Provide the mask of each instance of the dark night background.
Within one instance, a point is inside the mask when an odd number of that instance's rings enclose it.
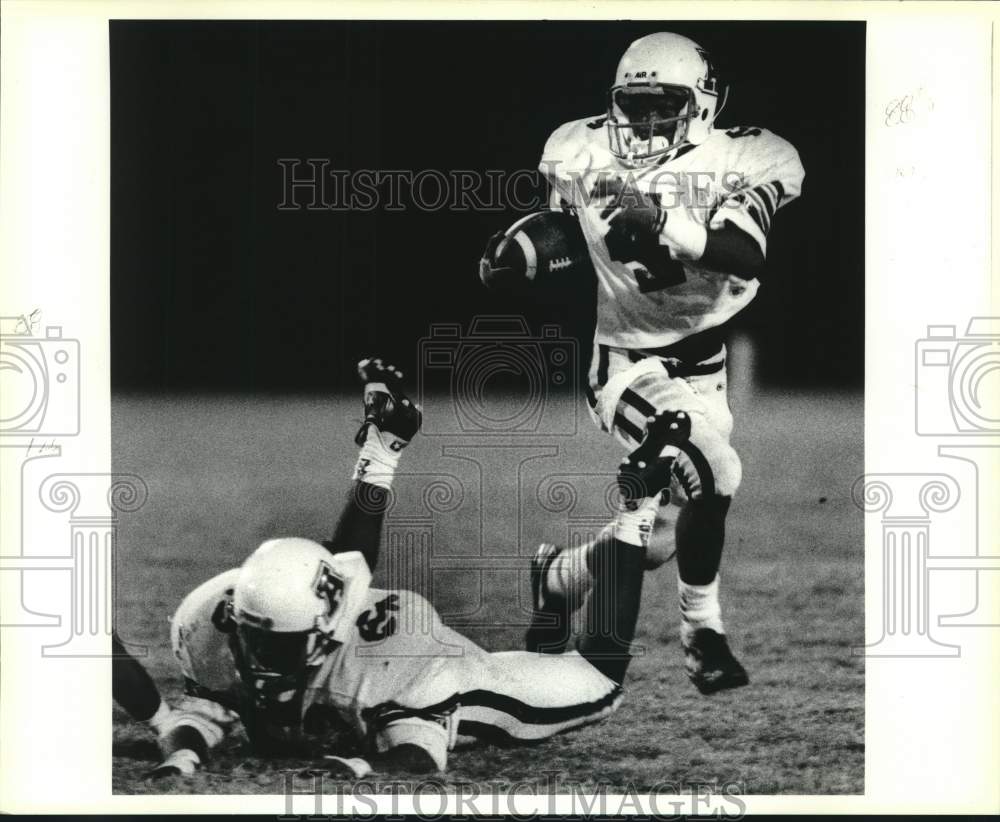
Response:
[[[718,125],[767,126],[796,145],[807,172],[802,197],[779,213],[771,233],[765,287],[734,323],[756,339],[758,377],[772,387],[860,388],[863,383],[864,259],[864,23],[482,22],[120,22],[111,24],[112,182],[111,194],[112,382],[115,389],[312,391],[351,386],[357,357],[373,348],[414,364],[417,342],[434,322],[466,322],[475,314],[522,312],[534,323],[555,317],[589,349],[589,294],[562,311],[500,300],[480,287],[475,266],[487,237],[522,214],[512,207],[504,211],[281,211],[282,175],[278,158],[328,158],[332,169],[534,170],[547,134],[564,121],[602,113],[617,61],[631,40],[655,30],[677,31],[708,47],[732,92]]]

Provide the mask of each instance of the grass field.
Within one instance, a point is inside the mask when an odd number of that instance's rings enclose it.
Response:
[[[499,783],[546,779],[541,772],[557,772],[560,783],[643,791],[658,783],[736,783],[748,794],[861,793],[864,769],[864,668],[849,649],[863,643],[862,515],[850,502],[850,485],[863,470],[863,404],[860,396],[758,394],[739,401],[734,442],[744,461],[744,482],[730,515],[723,571],[723,607],[732,644],[751,674],[750,687],[703,698],[685,679],[677,634],[675,567],[671,564],[647,575],[637,640],[644,650],[629,670],[626,701],[611,720],[528,747],[484,747],[452,752],[447,780]],[[149,501],[141,511],[123,518],[119,532],[117,616],[123,638],[150,648],[145,663],[168,699],[179,697],[182,682],[169,649],[167,619],[184,595],[211,575],[238,564],[262,539],[283,534],[327,538],[349,483],[360,404],[357,398],[146,397],[119,395],[113,401],[114,469],[141,475],[149,486]],[[560,540],[591,527],[605,515],[601,493],[621,455],[614,443],[591,426],[575,403],[561,400],[547,412],[575,436],[487,438],[423,435],[406,451],[387,528],[432,535],[430,570],[413,584],[430,597],[446,620],[492,651],[520,647],[529,556],[540,539]],[[309,761],[263,761],[249,756],[239,739],[227,741],[205,770],[189,780],[145,783],[141,775],[157,760],[154,737],[115,707],[113,789],[117,792],[282,793],[286,770],[306,767]],[[574,508],[544,491],[563,477],[580,492]],[[426,403],[428,419],[450,413],[443,401]]]

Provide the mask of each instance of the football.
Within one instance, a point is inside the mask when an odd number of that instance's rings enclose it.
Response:
[[[569,281],[584,279],[594,274],[586,242],[577,218],[570,213],[559,210],[548,210],[529,215],[520,219],[504,232],[492,237],[480,262],[480,278],[487,287],[496,290],[522,290],[539,286],[546,287]]]

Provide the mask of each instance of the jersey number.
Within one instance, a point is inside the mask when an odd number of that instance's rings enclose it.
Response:
[[[738,126],[729,129],[725,132],[728,137],[735,139],[743,137],[755,137],[761,134],[761,128],[742,126]]]
[[[667,247],[659,245],[655,237],[646,236],[640,237],[631,236],[612,227],[604,239],[611,260],[624,263],[635,262],[642,267],[633,270],[640,293],[647,293],[661,290],[684,283],[686,278],[683,264],[669,257]]]
[[[365,641],[372,642],[382,640],[394,634],[397,627],[397,619],[388,612],[399,612],[398,594],[391,594],[375,604],[375,614],[369,608],[359,616],[356,623],[361,636]]]

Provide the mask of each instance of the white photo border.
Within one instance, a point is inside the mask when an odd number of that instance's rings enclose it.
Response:
[[[959,622],[930,625],[938,642],[960,646],[960,654],[874,654],[884,634],[883,552],[894,515],[872,489],[901,487],[895,478],[953,476],[971,517],[934,520],[935,503],[922,509],[932,526],[931,567],[976,573],[981,595],[1000,588],[1000,574],[989,557],[996,552],[996,519],[982,502],[999,477],[996,438],[951,436],[915,425],[921,400],[920,365],[930,326],[954,326],[952,347],[967,339],[970,319],[1000,317],[990,240],[998,230],[992,208],[1000,177],[992,162],[998,139],[994,103],[997,5],[972,3],[668,2],[444,2],[117,2],[8,0],[0,8],[0,272],[0,315],[26,318],[34,311],[80,344],[79,435],[21,445],[28,458],[59,460],[60,470],[101,476],[110,473],[109,202],[110,182],[109,19],[204,19],[469,18],[472,8],[477,19],[797,19],[867,21],[865,470],[858,501],[866,506],[866,767],[864,796],[743,796],[747,812],[995,812],[1000,810],[1000,654],[1000,629]],[[111,795],[111,667],[92,658],[43,656],[38,649],[52,640],[48,627],[2,627],[0,678],[0,805],[4,811],[287,813],[284,796]],[[20,553],[21,529],[10,494],[2,495],[2,557]],[[570,799],[520,796],[513,810],[520,814],[572,812]],[[938,600],[963,596],[968,587],[958,572],[934,575]],[[20,574],[1,573],[0,597],[20,596]],[[7,465],[1,478],[5,489],[18,481],[20,468]],[[312,797],[299,796],[294,810],[313,813]],[[53,615],[66,610],[57,596],[46,610]]]

